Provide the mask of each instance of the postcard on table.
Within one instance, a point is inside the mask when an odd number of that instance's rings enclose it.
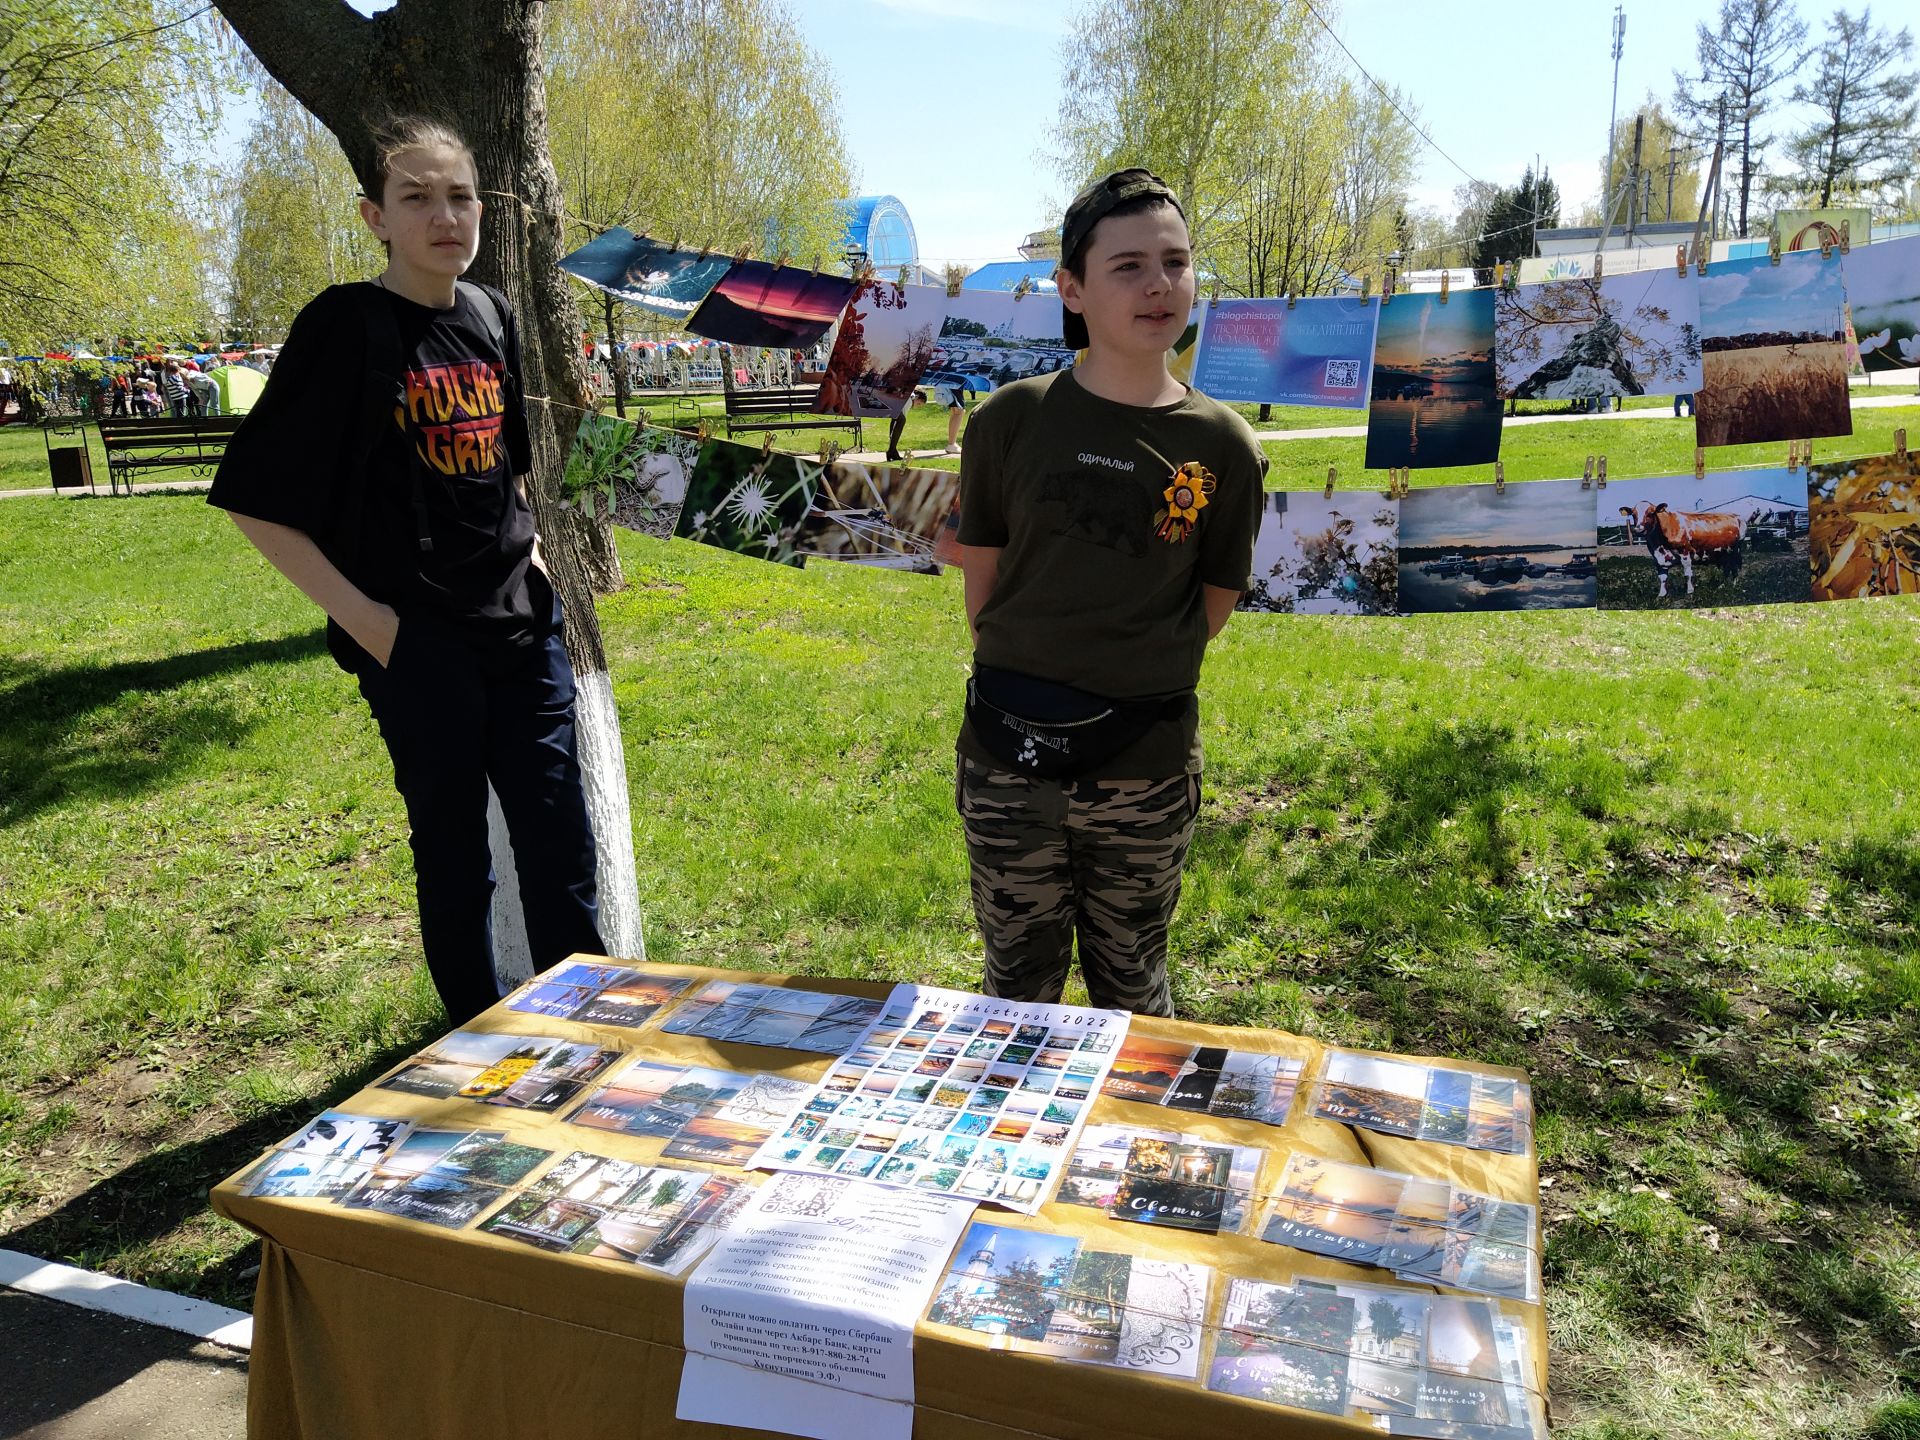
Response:
[[[447,1228],[460,1228],[500,1202],[514,1185],[552,1153],[543,1149],[511,1142],[492,1133],[477,1133],[466,1138],[435,1163],[396,1186],[372,1191],[366,1200],[366,1208]]]
[[[826,1172],[996,1203],[1030,1214],[1057,1183],[1090,1104],[1124,1038],[1128,1017],[1122,1012],[1006,1001],[931,987],[900,986],[861,1041],[825,1076],[786,1130],[761,1146],[752,1163],[762,1168]]]
[[[1303,1286],[1290,1286],[1232,1277],[1206,1380],[1209,1389],[1294,1408],[1342,1416],[1349,1409],[1349,1350],[1355,1325],[1355,1307],[1351,1298]]]

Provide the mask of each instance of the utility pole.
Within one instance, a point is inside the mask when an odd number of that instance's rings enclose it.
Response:
[[[1644,129],[1644,115],[1637,115],[1636,119],[1631,163],[1627,182],[1627,214],[1626,245],[1629,250],[1633,247],[1635,230],[1639,207],[1641,158]]]
[[[1612,183],[1612,169],[1614,158],[1619,68],[1622,55],[1625,22],[1623,5],[1616,4],[1612,33],[1612,57],[1614,62],[1613,95],[1610,111],[1606,172],[1603,177],[1602,196],[1604,203]]]

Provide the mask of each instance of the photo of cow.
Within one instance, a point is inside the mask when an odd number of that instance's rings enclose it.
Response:
[[[1807,478],[1805,471],[1779,468],[1710,472],[1701,477],[1686,474],[1615,483],[1595,491],[1600,607],[1606,609],[1714,608],[1724,606],[1803,602],[1810,599]]]

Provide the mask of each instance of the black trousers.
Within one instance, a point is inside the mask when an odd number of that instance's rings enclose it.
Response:
[[[574,952],[605,953],[598,930],[594,840],[582,790],[576,743],[574,675],[563,647],[558,597],[551,600],[552,628],[526,647],[488,641],[432,616],[403,614],[391,659],[385,668],[361,651],[352,665],[392,758],[397,786],[408,810],[424,956],[451,1023],[461,1025],[498,1001],[491,930],[491,903],[495,882],[487,828],[487,784],[498,794],[511,840],[534,968],[542,971]],[[551,590],[536,571],[529,578],[537,600]]]

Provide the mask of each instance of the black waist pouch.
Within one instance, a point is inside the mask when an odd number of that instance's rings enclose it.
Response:
[[[1155,723],[1183,715],[1191,692],[1141,699],[1114,700],[1051,681],[977,663],[967,689],[966,716],[981,746],[1016,773],[1047,779],[1069,779],[1087,774],[1143,736]]]

